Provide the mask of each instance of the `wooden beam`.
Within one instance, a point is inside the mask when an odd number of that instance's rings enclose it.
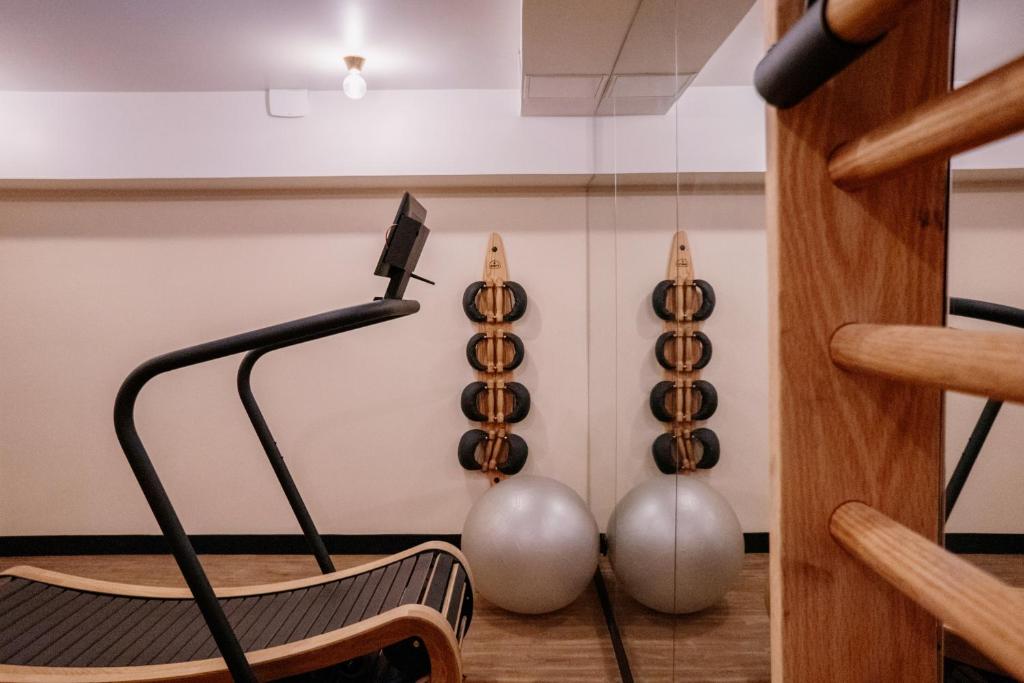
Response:
[[[934,98],[836,149],[829,162],[829,174],[838,186],[848,190],[860,188],[873,181],[895,174],[920,163],[936,159],[947,159],[951,156],[1002,138],[1024,129],[1024,56],[958,89]],[[901,82],[914,75],[910,69],[900,76]]]
[[[939,327],[899,325],[848,324],[839,328],[832,338],[830,348],[832,360],[844,369],[909,382],[1009,401],[1024,402],[1024,334],[1011,332],[970,331]]]
[[[847,42],[856,43],[869,43],[896,26],[904,10],[916,0],[829,0],[826,9],[826,20],[832,32]]]
[[[845,549],[897,589],[947,624],[956,633],[1019,679],[1024,679],[1024,600],[1018,591],[867,505],[856,501],[843,504],[832,515],[829,528],[834,539]]]
[[[837,506],[851,499],[863,500],[933,541],[941,538],[940,500],[942,485],[942,392],[910,385],[894,386],[841,370],[828,356],[832,332],[847,322],[859,320],[930,325],[943,325],[945,308],[947,164],[927,162],[908,173],[855,194],[837,189],[828,174],[827,157],[838,145],[948,90],[951,11],[949,0],[932,0],[909,5],[901,21],[880,43],[800,104],[786,110],[768,109],[768,169],[766,183],[770,286],[770,379],[772,507],[771,599],[772,681],[858,683],[868,680],[935,683],[940,677],[940,622],[907,598],[878,581],[830,538],[827,521]],[[769,41],[774,42],[805,12],[804,0],[767,1]]]

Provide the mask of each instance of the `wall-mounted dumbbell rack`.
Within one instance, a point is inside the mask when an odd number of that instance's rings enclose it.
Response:
[[[525,348],[520,338],[512,332],[512,323],[520,319],[526,311],[527,296],[521,285],[509,279],[507,259],[500,235],[491,233],[484,261],[483,279],[470,284],[465,291],[462,304],[467,317],[476,324],[477,332],[470,339],[465,350],[468,363],[477,371],[477,381],[471,383],[462,391],[461,406],[466,418],[481,423],[481,428],[468,430],[461,438],[458,448],[459,463],[466,469],[482,471],[493,484],[520,471],[527,461],[528,449],[525,440],[511,431],[511,425],[525,418],[530,408],[530,394],[523,385],[513,380],[513,372],[525,359]]]
[[[711,360],[712,346],[710,340],[700,329],[700,324],[711,315],[715,305],[714,289],[705,280],[694,279],[692,256],[685,231],[677,231],[673,238],[668,267],[668,278],[658,283],[652,295],[652,304],[656,314],[665,322],[665,330],[654,345],[656,358],[665,371],[665,379],[654,386],[650,395],[650,407],[654,416],[665,424],[666,431],[653,442],[652,453],[659,470],[667,474],[712,468],[719,460],[719,440],[710,428],[696,427],[694,423],[710,418],[717,408],[717,392],[712,384],[700,378],[700,372]]]

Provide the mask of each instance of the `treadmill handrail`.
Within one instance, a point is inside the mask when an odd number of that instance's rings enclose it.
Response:
[[[983,301],[957,297],[950,297],[950,314],[963,317],[968,317],[1017,327],[1024,328],[1024,309]]]
[[[945,489],[945,519],[948,520],[969,477],[1003,403],[1002,401],[989,398],[980,415]],[[1024,309],[984,301],[955,297],[950,297],[949,314],[1024,328]]]
[[[396,299],[384,299],[311,316],[180,349],[153,358],[141,364],[127,376],[118,391],[114,406],[114,424],[119,442],[163,534],[167,539],[180,570],[235,681],[256,682],[256,677],[199,561],[194,548],[160,480],[136,429],[134,411],[138,395],[146,384],[157,375],[243,352],[309,338],[336,334],[409,315],[419,311],[419,302]]]
[[[240,399],[273,470],[289,503],[321,572],[327,574],[336,571],[321,535],[317,529],[298,489],[255,397],[251,385],[251,374],[256,362],[266,354],[272,351],[323,338],[331,333],[322,333],[313,336],[259,348],[248,352],[243,358],[238,368],[236,382]]]

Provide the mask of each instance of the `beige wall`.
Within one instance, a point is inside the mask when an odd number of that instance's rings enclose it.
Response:
[[[531,391],[535,408],[520,429],[532,449],[527,471],[558,477],[589,497],[602,527],[615,500],[655,471],[648,448],[661,427],[647,414],[646,395],[659,374],[651,349],[661,325],[647,305],[650,289],[662,275],[675,218],[690,234],[698,275],[714,283],[719,307],[704,328],[715,344],[715,356],[705,375],[720,391],[720,410],[708,423],[723,440],[722,462],[705,477],[731,500],[748,532],[767,529],[766,319],[763,197],[758,192],[594,196],[519,193],[423,195],[433,232],[419,269],[439,286],[411,285],[410,293],[424,304],[419,316],[269,356],[257,369],[254,387],[315,518],[325,533],[455,533],[485,481],[458,468],[454,447],[468,423],[458,410],[458,392],[473,378],[462,353],[471,329],[459,306],[462,288],[479,274],[487,231],[502,231],[514,276],[530,292],[530,309],[520,328],[529,356],[519,376]],[[165,350],[318,311],[368,300],[382,290],[383,281],[370,273],[398,195],[361,197],[173,197],[21,200],[0,203],[0,515],[0,535],[157,532],[112,432],[111,406],[119,381],[141,360]],[[291,533],[294,523],[234,394],[234,360],[156,379],[139,403],[139,428],[189,531],[197,533]],[[1022,306],[1024,192],[957,192],[953,194],[950,292]],[[1023,532],[1024,412],[1006,405],[949,527],[951,531]],[[951,468],[981,407],[978,399],[950,395],[947,449]]]
[[[768,529],[767,384],[767,314],[764,200],[760,191],[693,194],[620,194],[616,197],[591,197],[591,444],[592,488],[602,493],[591,501],[600,522],[606,521],[614,502],[639,483],[659,474],[651,456],[651,443],[665,429],[649,411],[649,391],[664,375],[654,356],[654,341],[665,329],[649,303],[653,287],[665,277],[670,245],[677,225],[688,232],[696,275],[710,282],[716,291],[717,307],[703,327],[713,344],[713,358],[701,376],[714,384],[719,394],[719,409],[704,425],[718,433],[722,447],[721,461],[713,470],[697,473],[730,500],[747,532]]]
[[[951,221],[949,248],[948,290],[950,295],[996,302],[1024,308],[1024,188],[1018,187],[1000,190],[953,192],[950,199]],[[1024,406],[1005,403],[946,529],[951,532],[1024,533]],[[985,402],[983,398],[947,393],[946,464],[947,474],[951,473]],[[1008,331],[1008,327],[951,316],[948,323],[955,327]]]
[[[0,316],[5,330],[0,343],[0,534],[154,533],[157,529],[114,437],[111,417],[113,397],[122,378],[140,361],[166,350],[311,313],[370,300],[386,283],[371,273],[399,195],[376,198],[350,198],[4,202],[0,211]],[[488,230],[502,230],[514,276],[528,287],[531,308],[519,328],[529,355],[519,376],[531,391],[535,408],[520,429],[531,449],[528,471],[555,476],[586,494],[586,300],[585,197],[424,197],[432,233],[419,270],[439,286],[412,283],[410,291],[424,306],[417,316],[267,357],[255,370],[254,389],[320,529],[330,533],[458,532],[467,509],[486,481],[459,468],[454,447],[470,425],[458,410],[460,389],[474,378],[463,353],[472,329],[460,306],[463,287],[480,276]],[[297,529],[234,392],[235,358],[154,380],[137,406],[139,430],[189,531],[200,533],[292,532]]]

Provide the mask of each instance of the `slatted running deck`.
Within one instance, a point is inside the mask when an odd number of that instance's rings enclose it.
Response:
[[[23,680],[20,676],[95,667],[119,668],[182,664],[210,659],[223,670],[218,649],[198,608],[187,589],[155,588],[97,581],[20,566],[0,574],[0,680]],[[260,651],[305,641],[392,614],[399,618],[402,606],[425,606],[439,615],[460,644],[472,618],[472,590],[464,559],[456,549],[443,543],[428,543],[392,557],[351,570],[281,584],[218,590],[218,599],[248,658],[258,662]],[[116,681],[131,675],[122,669]]]

